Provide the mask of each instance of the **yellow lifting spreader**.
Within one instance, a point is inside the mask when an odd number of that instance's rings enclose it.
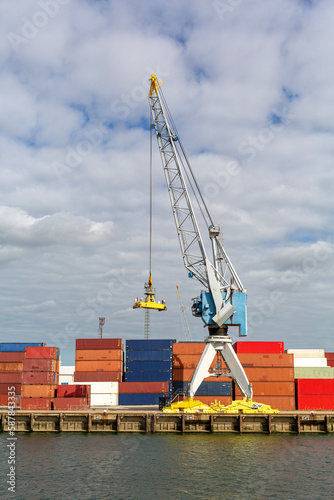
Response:
[[[155,299],[155,292],[153,288],[152,278],[150,274],[149,278],[148,283],[145,284],[145,300],[144,302],[142,297],[139,301],[139,299],[135,297],[135,302],[133,306],[133,309],[137,308],[152,309],[158,310],[160,311],[167,310],[167,308],[165,304],[165,300],[159,301],[157,302]]]
[[[253,400],[244,397],[243,400],[234,401],[229,405],[225,406],[216,401],[211,403],[210,406],[203,404],[201,401],[190,398],[188,400],[175,403],[172,403],[170,407],[163,407],[163,413],[216,413],[220,412],[232,414],[249,413],[255,413],[274,414],[279,413],[279,410],[273,409],[268,405],[254,402]]]

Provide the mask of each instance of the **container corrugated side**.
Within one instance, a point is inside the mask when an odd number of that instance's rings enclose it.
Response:
[[[167,361],[128,361],[126,365],[126,372],[150,372],[155,371],[153,372],[164,371],[172,371],[172,360]]]
[[[56,360],[52,359],[47,359],[39,358],[35,359],[31,358],[26,358],[28,359],[23,360],[23,371],[48,371],[55,372],[56,370]]]
[[[330,411],[334,410],[334,395],[326,395],[328,394],[322,395],[317,394],[315,395],[303,395],[299,394],[297,398],[298,410],[315,410],[313,411],[322,410]]]
[[[19,383],[19,384],[22,383],[22,372],[8,372],[4,373],[0,373],[0,383],[12,384]]]
[[[298,394],[309,395],[314,395],[318,394],[319,395],[324,394],[330,395],[330,394],[334,395],[334,379],[296,379],[296,389]]]
[[[22,384],[21,389],[21,396],[24,398],[53,398],[55,397],[57,385],[37,385],[29,384],[31,385]]]
[[[253,397],[256,398],[256,396],[266,396],[264,395],[273,396],[295,396],[295,385],[294,381],[288,382],[277,381],[263,382],[259,382],[249,381],[252,383],[253,391]],[[235,384],[235,395],[241,395],[239,390]]]
[[[232,396],[232,382],[202,382],[195,394],[196,398],[200,396]],[[173,392],[178,390],[186,392],[189,386],[188,382],[175,381],[173,384]]]
[[[108,349],[110,350],[105,349],[99,350],[101,349],[89,349],[91,350],[85,349],[87,350],[76,350],[75,355],[75,360],[78,361],[118,361],[123,361],[123,349]]]
[[[168,361],[172,360],[173,356],[172,354],[172,350],[156,350],[158,351],[150,350],[145,351],[141,350],[136,351],[132,350],[133,351],[126,351],[126,360],[129,361]]]
[[[114,371],[119,372],[123,370],[123,361],[81,361],[79,360],[75,362],[75,372],[82,371],[84,372],[89,371],[95,372],[104,371],[109,372]]]
[[[327,360],[324,356],[324,358],[320,358],[312,357],[314,358],[308,357],[310,358],[295,358],[294,361],[294,367],[326,367],[327,365]]]
[[[12,396],[13,395],[7,394],[0,394],[0,406],[8,406],[8,402],[10,402],[10,407],[14,401],[13,397],[15,398],[15,405],[18,406],[20,405],[21,396],[20,395]]]
[[[170,394],[172,391],[172,382],[165,382],[167,381],[157,382],[152,381],[150,382],[123,382],[119,383],[119,393],[121,394],[126,393],[124,394],[154,393],[159,393]]]
[[[179,381],[190,382],[194,373],[194,369],[193,369],[174,368],[172,374],[173,372],[173,381]],[[230,382],[231,380],[232,379],[223,376],[219,377],[206,377],[203,381]]]
[[[161,372],[152,372],[146,371],[148,372],[135,372],[125,373],[124,376],[124,380],[127,382],[160,382],[171,381],[172,379],[172,373],[171,371],[165,372],[159,371]]]
[[[177,341],[174,339],[151,339],[147,340],[143,339],[141,340],[126,340],[126,351],[137,350],[169,350],[173,348],[173,344]]]
[[[258,396],[253,398],[253,402],[260,403],[270,405],[272,409],[276,409],[284,411],[292,411],[296,410],[296,401],[294,396]],[[241,400],[243,396],[236,396],[235,400]]]
[[[21,410],[51,410],[51,405],[52,399],[50,398],[22,398],[21,396]]]
[[[83,397],[88,398],[90,395],[90,386],[86,384],[82,384],[80,385],[61,385],[57,387],[56,395],[57,399],[59,397],[63,398],[66,397],[77,397],[81,398]]]
[[[290,354],[293,354],[295,358],[323,358],[325,357],[325,353],[324,349],[287,349],[286,352]]]
[[[59,371],[60,375],[74,375],[75,370],[75,366],[72,366],[60,365]]]
[[[9,391],[12,391],[16,393],[14,394],[20,395],[21,393],[21,384],[19,383],[7,384],[9,383],[0,383],[0,394],[3,395],[8,394]]]
[[[150,393],[148,394],[142,393],[138,394],[119,394],[118,400],[118,404],[126,406],[137,405],[135,406],[142,405],[159,405],[159,398],[166,396],[166,393]]]
[[[47,344],[41,343],[0,343],[0,352],[25,352],[25,348],[28,346],[33,346],[37,347],[44,346]]]
[[[236,353],[273,353],[284,354],[284,342],[274,341],[239,341],[235,343],[234,342],[233,347]]]
[[[57,376],[55,372],[39,372],[35,371],[33,372],[23,372],[22,375],[22,384],[35,385],[57,385],[59,380],[59,374],[57,380]]]
[[[96,393],[92,394],[91,393],[90,402],[90,406],[93,407],[107,406],[107,407],[111,406],[115,406],[118,405],[118,394],[104,393],[100,394]]]
[[[23,362],[11,362],[5,363],[7,362],[1,362],[0,365],[0,373],[11,372],[22,372],[23,368]]]
[[[173,355],[198,355],[200,356],[202,354],[206,344],[205,342],[177,342],[173,344]]]
[[[67,384],[74,384],[74,374],[72,375],[68,375],[60,374],[59,377],[59,385]]]
[[[244,367],[245,372],[250,382],[274,382],[278,381],[285,382],[292,382],[294,379],[294,368],[274,367],[262,367],[258,368],[248,367]]]
[[[200,359],[201,355],[197,354],[192,355],[190,354],[183,354],[177,355],[173,354],[173,369],[179,369],[177,368],[187,369],[191,369],[195,370]],[[222,369],[227,369],[226,365],[223,359],[220,354],[216,354],[211,364],[210,368],[216,368],[219,360],[219,367]]]
[[[325,355],[326,359],[332,361],[334,361],[334,353],[332,352],[326,352]]]
[[[292,368],[294,365],[294,358],[293,354],[289,354],[283,353],[284,354],[274,353],[238,353],[238,358],[241,363],[244,367],[281,367],[288,367]]]
[[[294,377],[297,379],[301,378],[304,379],[308,378],[312,379],[319,378],[334,378],[334,368],[332,367],[313,368],[311,367],[298,367],[294,368]]]
[[[74,374],[74,382],[88,382],[92,381],[96,382],[103,381],[112,381],[110,382],[118,381],[122,381],[123,376],[123,372],[116,372],[112,371],[108,372],[94,372],[90,371],[84,372],[77,372],[77,370]]]
[[[109,350],[114,349],[123,350],[123,339],[119,338],[112,338],[108,339],[106,338],[102,339],[98,339],[94,338],[95,339],[76,339],[76,350],[101,350],[105,349]]]
[[[23,361],[25,358],[25,353],[24,351],[22,352],[0,352],[0,362],[12,362],[17,363],[23,362]]]
[[[115,382],[97,382],[91,381],[89,382],[84,382],[84,384],[90,385],[91,394],[118,394],[119,390],[119,382],[113,381]]]
[[[53,401],[53,409],[56,410],[86,410],[90,408],[90,404],[87,398],[83,398],[77,397],[79,398],[64,397],[66,398],[54,398]]]
[[[37,346],[38,347],[32,346],[28,346],[25,350],[26,355],[26,359],[50,359],[59,360],[59,348],[55,347]]]

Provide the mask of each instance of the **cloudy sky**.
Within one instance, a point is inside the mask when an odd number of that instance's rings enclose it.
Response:
[[[164,94],[214,221],[223,227],[224,245],[248,293],[249,340],[284,340],[288,348],[311,347],[334,350],[332,319],[334,242],[333,236],[334,26],[334,4],[329,0],[281,0],[145,1],[85,0],[4,0],[0,2],[1,25],[0,48],[1,67],[0,90],[0,309],[2,341],[42,341],[62,347],[64,353],[74,348],[75,337],[97,337],[99,316],[105,316],[104,336],[144,338],[144,312],[132,309],[134,297],[143,295],[143,286],[148,277],[149,243],[149,77],[154,72],[163,82]],[[158,299],[166,298],[167,313],[151,312],[151,337],[185,339],[177,303],[176,284],[180,287],[194,341],[206,336],[200,319],[190,317],[191,300],[203,287],[194,280],[189,280],[183,265],[157,145],[154,141],[153,279]],[[206,230],[202,238],[209,244]]]

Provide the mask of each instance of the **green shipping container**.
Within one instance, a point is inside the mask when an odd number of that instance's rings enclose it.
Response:
[[[334,378],[334,367],[294,367],[294,379],[329,379]]]

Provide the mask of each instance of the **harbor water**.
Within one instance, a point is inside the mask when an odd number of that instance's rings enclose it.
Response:
[[[16,434],[15,457],[15,493],[8,492],[8,433],[0,433],[1,453],[1,476],[0,499],[13,498],[23,500],[79,499],[83,500],[108,499],[116,500],[167,499],[242,499],[310,499],[315,500],[334,499],[334,478],[333,471],[334,437],[327,435],[276,435],[190,434],[186,435],[170,434],[88,434],[44,433]]]

